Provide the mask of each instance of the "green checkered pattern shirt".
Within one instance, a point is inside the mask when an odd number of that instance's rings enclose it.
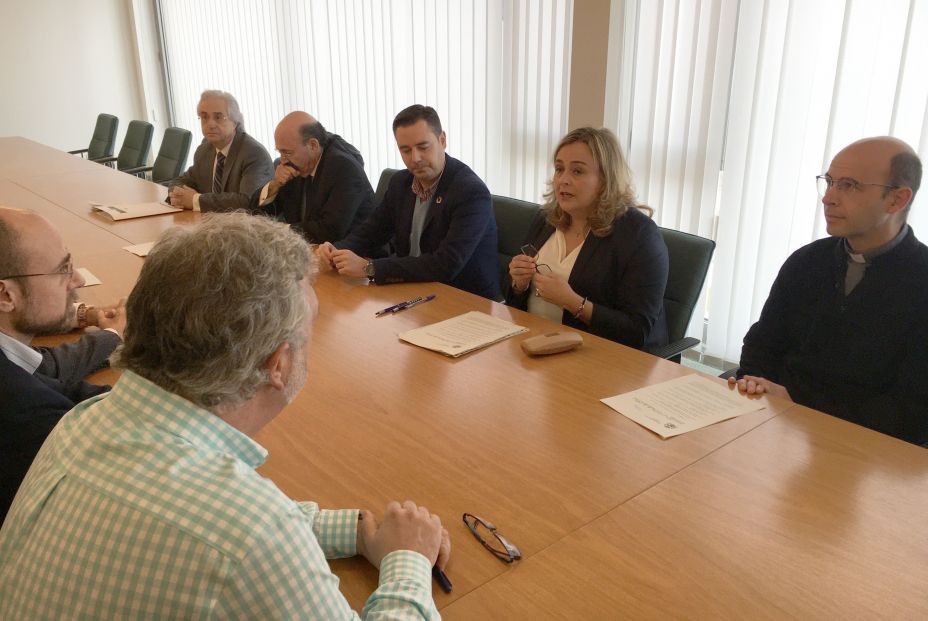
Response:
[[[358,619],[340,592],[325,559],[355,555],[358,510],[323,511],[313,502],[295,502],[253,470],[265,460],[267,450],[216,416],[130,372],[125,372],[109,394],[83,402],[63,418],[38,454],[0,531],[0,619],[191,619]],[[373,619],[438,619],[432,598],[429,560],[414,551],[394,551],[382,560],[379,586],[366,603],[363,616]]]

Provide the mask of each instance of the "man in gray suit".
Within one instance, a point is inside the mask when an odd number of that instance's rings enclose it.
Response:
[[[172,182],[169,197],[171,206],[198,211],[229,211],[248,208],[252,194],[267,183],[274,175],[271,159],[266,149],[253,138],[244,132],[243,117],[235,98],[227,92],[215,90],[207,90],[202,93],[197,109],[204,139],[195,152],[193,166]]]

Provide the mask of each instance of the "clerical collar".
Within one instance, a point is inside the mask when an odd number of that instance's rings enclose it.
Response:
[[[875,258],[891,251],[904,239],[907,234],[910,226],[906,223],[901,228],[898,234],[891,240],[871,251],[864,253],[854,253],[846,238],[843,238],[844,248],[850,260],[856,263],[868,264]]]
[[[416,195],[420,201],[424,203],[429,201],[437,188],[444,171],[444,168],[442,171],[432,184],[426,189],[417,177],[413,176],[412,190]]]

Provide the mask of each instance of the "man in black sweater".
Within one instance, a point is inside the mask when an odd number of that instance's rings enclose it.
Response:
[[[928,247],[918,241],[905,219],[921,181],[922,163],[908,144],[890,137],[874,137],[855,142],[837,154],[826,173],[818,177],[829,237],[799,248],[782,266],[759,318],[745,336],[738,377],[728,381],[744,393],[782,397],[912,443],[928,445]]]

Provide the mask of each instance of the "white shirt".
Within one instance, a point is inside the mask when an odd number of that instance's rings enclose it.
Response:
[[[566,280],[568,279],[585,240],[578,245],[567,255],[566,249],[567,243],[563,231],[557,230],[548,239],[539,251],[536,257],[536,265],[544,264],[549,266],[554,274]],[[558,323],[562,322],[564,308],[548,302],[538,296],[529,295],[527,308],[529,312],[549,319]],[[534,278],[531,287],[534,293]]]
[[[0,347],[7,359],[21,368],[31,375],[35,373],[36,370],[43,360],[42,355],[36,350],[0,331]]]

